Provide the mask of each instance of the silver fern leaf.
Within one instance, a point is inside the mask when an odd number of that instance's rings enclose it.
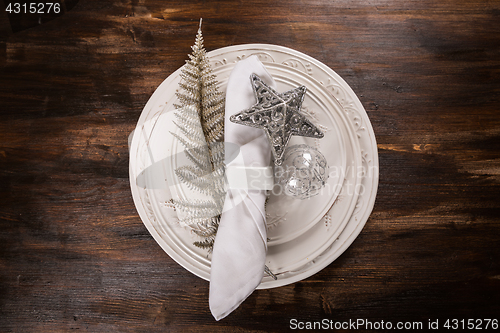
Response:
[[[204,194],[207,200],[183,199],[174,200],[175,207],[181,214],[180,223],[189,226],[194,233],[203,239],[193,243],[197,246],[211,251],[216,235],[225,198],[225,180],[224,143],[219,141],[223,139],[224,125],[224,96],[218,89],[218,83],[207,58],[203,43],[200,19],[200,26],[189,58],[181,71],[180,89],[176,94],[179,104],[173,105],[176,109],[176,119],[175,123],[180,133],[171,133],[177,138],[184,148],[185,155],[192,164],[178,167],[174,172],[180,181],[191,190]]]

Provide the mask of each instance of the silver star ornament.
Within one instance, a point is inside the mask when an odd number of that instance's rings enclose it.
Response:
[[[276,165],[281,165],[283,161],[284,151],[292,135],[316,138],[323,138],[324,134],[303,115],[299,112],[306,92],[306,86],[301,86],[282,93],[277,92],[266,84],[257,75],[251,74],[250,78],[254,93],[257,100],[257,104],[230,117],[230,121],[238,124],[250,126],[263,129],[267,135],[272,149],[273,158]]]

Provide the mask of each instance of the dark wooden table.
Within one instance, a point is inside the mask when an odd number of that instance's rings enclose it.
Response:
[[[290,320],[307,321],[332,320],[342,322],[366,319],[375,322],[438,322],[441,328],[448,319],[500,319],[500,1],[425,0],[421,1],[170,1],[81,1],[63,2],[62,15],[35,17],[8,15],[2,6],[0,25],[0,332],[65,332],[75,329],[97,332],[224,331],[282,331],[290,328]],[[341,257],[313,277],[285,287],[256,291],[229,317],[217,323],[211,316],[208,305],[208,283],[177,265],[153,240],[138,216],[129,190],[127,137],[152,93],[167,76],[183,65],[192,44],[202,16],[206,50],[244,43],[266,43],[286,46],[308,54],[334,69],[356,91],[372,122],[377,139],[380,162],[380,184],[374,211],[359,237]]]

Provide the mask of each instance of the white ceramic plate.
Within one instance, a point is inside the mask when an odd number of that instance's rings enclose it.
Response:
[[[366,113],[355,95],[345,82],[329,68],[315,60],[294,50],[272,45],[242,45],[215,50],[208,54],[224,90],[230,71],[236,62],[255,53],[277,81],[279,90],[305,83],[310,94],[310,100],[304,100],[309,117],[329,120],[330,127],[342,135],[333,137],[333,141],[338,143],[335,149],[345,150],[345,158],[328,160],[343,170],[352,171],[332,178],[338,182],[343,181],[342,191],[335,204],[331,206],[338,193],[332,193],[314,210],[309,210],[310,218],[303,219],[304,223],[293,223],[293,219],[280,219],[278,215],[269,217],[269,233],[275,239],[269,245],[267,264],[280,278],[276,281],[266,277],[259,288],[269,288],[288,284],[310,276],[326,266],[345,250],[361,230],[372,208],[378,182],[378,161],[374,136]],[[167,186],[161,186],[165,179],[164,175],[171,166],[168,159],[178,149],[173,145],[165,145],[166,131],[171,121],[174,100],[173,95],[179,81],[179,69],[163,82],[145,106],[131,143],[130,176],[134,201],[142,220],[155,239],[170,256],[188,270],[205,279],[209,279],[210,262],[205,253],[191,244],[197,238],[187,230],[178,226],[175,212],[168,203],[170,192]],[[376,173],[358,176],[358,166],[372,167]],[[355,192],[360,185],[370,187],[358,197]],[[321,152],[322,142],[305,142],[313,146],[318,144]],[[325,156],[329,156],[331,146],[326,145]],[[269,210],[272,215],[278,212]]]
[[[204,277],[209,275],[209,262],[204,256],[206,252],[191,245],[194,240],[188,229],[180,228],[171,212],[172,206],[163,204],[170,199],[170,192],[162,188],[158,188],[158,184],[164,184],[172,170],[179,155],[183,155],[181,148],[170,133],[176,127],[172,126],[173,110],[169,108],[159,113],[150,113],[152,118],[141,125],[143,129],[139,146],[139,168],[147,167],[146,177],[148,185],[143,196],[147,201],[146,208],[162,239],[170,246],[180,251],[182,266],[191,265],[205,272]],[[272,203],[267,206],[269,220],[273,221],[269,229],[279,228],[283,234],[290,234],[289,230],[296,230],[302,226],[304,231],[295,237],[301,236],[292,242],[277,242],[269,244],[268,265],[278,275],[298,268],[306,264],[330,245],[341,232],[354,208],[355,202],[354,184],[360,181],[355,172],[347,173],[349,180],[344,182],[342,200],[341,204],[336,205],[334,223],[327,217],[328,223],[316,224],[310,222],[318,218],[317,210],[326,208],[317,204],[329,202],[326,211],[330,208],[333,200],[338,194],[337,190],[325,193],[307,201],[301,201],[282,196],[281,199],[290,204],[301,206],[301,212],[295,218],[281,219],[279,224],[273,212]],[[344,179],[346,175],[345,170],[355,170],[360,163],[359,148],[356,144],[355,136],[340,104],[321,86],[309,81],[307,75],[292,68],[287,68],[270,62],[267,67],[276,80],[279,86],[283,83],[279,73],[286,72],[286,82],[297,75],[296,82],[290,85],[298,85],[308,82],[312,89],[310,89],[312,98],[320,101],[324,107],[316,108],[318,115],[308,111],[310,117],[331,127],[321,126],[328,137],[329,131],[333,131],[335,122],[342,124],[334,132],[347,140],[350,164],[348,169],[340,165],[331,165],[331,171],[341,172],[340,177],[333,174],[331,178]],[[342,145],[336,150],[323,149],[322,146],[331,147],[331,143],[324,139],[305,141],[323,151],[326,156],[342,154]],[[173,98],[174,87],[169,87],[163,91],[163,99],[168,101]],[[224,85],[228,78],[221,74],[218,79]],[[179,194],[178,190],[170,182],[168,188]],[[223,67],[231,67],[225,71],[228,76],[234,63]],[[357,153],[352,153],[354,143]],[[280,204],[279,199],[273,204]],[[214,72],[220,72],[217,67]],[[319,217],[323,217],[326,210]],[[333,120],[328,120],[329,115]],[[150,172],[152,168],[156,172]]]
[[[339,116],[343,113],[341,105],[334,99],[328,98],[328,94],[323,91],[314,80],[310,80],[309,76],[288,66],[274,63],[266,65],[277,84],[279,92],[287,91],[304,84],[308,89],[301,110],[326,135],[321,139],[292,136],[288,145],[305,144],[316,148],[323,153],[328,163],[330,176],[327,181],[321,195],[317,195],[307,199],[301,200],[287,196],[276,191],[271,193],[266,207],[267,219],[269,227],[268,238],[268,246],[278,245],[289,241],[303,234],[317,223],[326,213],[330,208],[338,195],[345,177],[346,157],[344,138],[347,134],[336,123],[343,123]],[[164,178],[168,179],[172,196],[187,199],[199,194],[189,189],[176,178],[174,170],[184,164],[192,164],[184,157],[182,144],[168,132],[180,132],[172,122],[163,125],[158,140],[150,140],[150,145],[157,145],[163,149],[167,144],[172,146],[173,155],[170,159],[170,165]],[[230,74],[234,64],[218,66],[213,69],[224,92]],[[165,97],[175,98],[167,93]],[[168,130],[162,130],[168,126]],[[199,199],[204,198],[200,195]]]

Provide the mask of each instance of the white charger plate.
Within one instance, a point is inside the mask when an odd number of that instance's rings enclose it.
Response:
[[[371,187],[358,198],[355,194],[341,195],[333,207],[327,206],[328,213],[320,212],[321,223],[307,223],[290,234],[294,237],[270,244],[267,260],[268,266],[280,276],[277,282],[266,277],[258,288],[269,288],[292,283],[312,275],[330,263],[352,242],[363,226],[372,208],[378,182],[378,172],[371,177],[376,183],[368,181],[367,174],[357,178],[357,169],[363,154],[363,165],[379,167],[374,136],[366,113],[354,93],[343,80],[330,69],[312,58],[290,49],[272,45],[241,45],[215,50],[208,54],[220,81],[225,82],[235,62],[253,54],[258,56],[278,83],[278,87],[287,85],[305,84],[316,101],[323,103],[322,112],[336,116],[334,123],[345,141],[347,169],[356,170],[350,178],[344,175],[343,192],[361,185]],[[205,279],[209,279],[210,263],[205,252],[191,245],[196,237],[176,224],[176,213],[168,203],[170,192],[167,186],[158,186],[169,167],[167,163],[161,163],[177,148],[160,144],[164,138],[165,128],[170,125],[174,101],[172,97],[179,81],[179,69],[162,83],[146,105],[140,119],[131,144],[130,174],[133,197],[142,220],[157,242],[171,257],[188,270]],[[269,233],[278,235],[292,223],[270,223]],[[146,180],[141,180],[141,174],[146,168],[150,171]],[[312,146],[319,142],[306,142]],[[345,106],[338,104],[337,99]]]

